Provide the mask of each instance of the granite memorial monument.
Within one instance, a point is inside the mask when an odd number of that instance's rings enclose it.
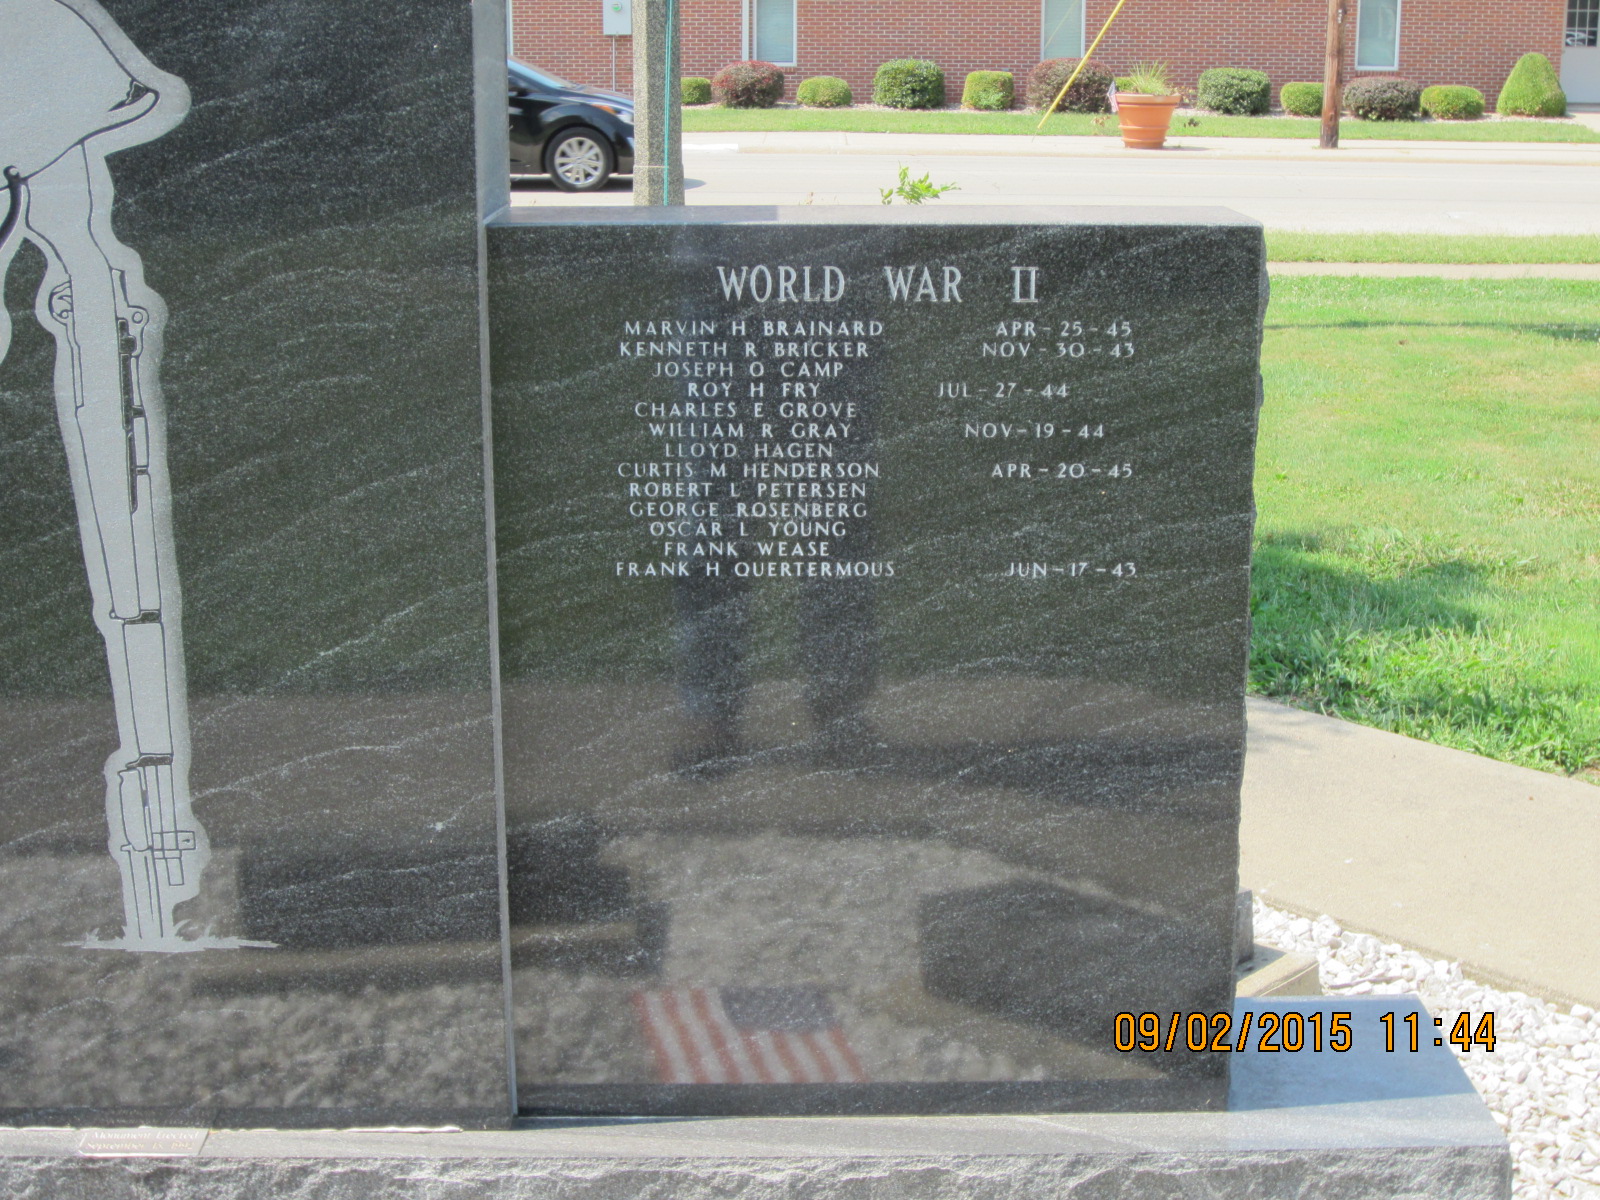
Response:
[[[438,1189],[481,1196],[580,1174],[607,1195],[689,1179],[767,1195],[788,1172],[857,1181],[861,1122],[721,1122],[723,1141],[605,1116],[903,1114],[867,1176],[938,1178],[941,1195],[990,1194],[1027,1178],[1052,1193],[1155,1175],[1191,1193],[1224,1176],[1251,1197],[1331,1171],[1384,1192],[1435,1180],[1437,1194],[1504,1195],[1505,1145],[1443,1052],[1410,1072],[1323,1062],[1309,1101],[1387,1130],[1399,1101],[1417,1118],[1393,1137],[1300,1114],[1284,1065],[1193,1043],[1234,1009],[1231,976],[1263,257],[1260,229],[1222,210],[643,209],[506,213],[503,6],[443,0],[390,9],[296,1],[0,0],[0,1120],[0,1178],[16,1188],[145,1189],[142,1159],[206,1156],[190,1181],[219,1197],[301,1187],[416,1195],[419,1160]],[[1235,1057],[1244,1112],[1100,1118],[1091,1129],[976,1116],[955,1128],[916,1115],[1223,1108]],[[649,121],[645,197],[676,198],[675,124]],[[445,1125],[397,1150],[396,1133],[208,1135],[208,1128]],[[674,6],[645,4],[641,59],[671,63]],[[1115,1031],[1141,1013],[1171,1018],[1168,1045],[1129,1052]],[[462,1131],[532,1116],[540,1136]]]
[[[1217,1107],[1226,1093],[1226,1056],[1183,1050],[1133,1057],[1112,1047],[1118,1012],[1225,1012],[1230,1004],[1263,258],[1260,228],[1221,211],[778,209],[517,211],[490,229],[491,345],[507,811],[513,896],[538,894],[539,908],[513,906],[511,936],[519,1092],[525,1112],[855,1112]]]

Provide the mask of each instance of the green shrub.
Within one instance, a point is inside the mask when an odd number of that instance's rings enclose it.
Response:
[[[1537,52],[1522,55],[1514,66],[1497,98],[1496,112],[1504,116],[1554,117],[1566,115],[1567,102],[1555,69],[1547,57]]]
[[[1421,86],[1412,81],[1389,77],[1358,79],[1343,90],[1343,96],[1346,108],[1358,118],[1375,121],[1414,120],[1420,113]]]
[[[962,108],[986,111],[1005,111],[1012,107],[1014,99],[1014,80],[1011,72],[997,71],[973,71],[966,75],[961,102]]]
[[[847,82],[841,78],[828,76],[807,77],[797,88],[796,97],[798,104],[806,107],[833,108],[850,106],[853,102],[853,94]]]
[[[712,85],[710,79],[702,77],[683,77],[680,82],[681,104],[688,106],[706,105],[710,103],[712,98]]]
[[[1482,93],[1472,87],[1437,85],[1426,88],[1422,91],[1420,101],[1423,111],[1439,120],[1468,120],[1481,118],[1485,110],[1485,99]]]
[[[1094,60],[1089,60],[1060,104],[1059,111],[1100,113],[1109,111],[1107,96],[1113,78],[1111,72]],[[1028,107],[1037,111],[1047,110],[1079,63],[1079,59],[1057,58],[1040,62],[1029,74],[1025,97]]]
[[[1293,115],[1306,116],[1321,116],[1324,97],[1323,84],[1315,82],[1291,82],[1283,85],[1280,95],[1280,100],[1285,111]]]
[[[1212,68],[1201,73],[1198,84],[1197,103],[1202,108],[1229,115],[1259,115],[1269,113],[1271,105],[1271,82],[1266,73],[1257,70],[1237,68]]]
[[[736,108],[766,108],[774,106],[784,93],[785,77],[775,65],[762,61],[742,61],[725,66],[712,77],[711,83],[713,94],[719,103]]]
[[[945,101],[943,71],[934,63],[928,60],[901,59],[885,62],[879,66],[874,77],[873,103],[898,109],[929,109],[942,107]]]

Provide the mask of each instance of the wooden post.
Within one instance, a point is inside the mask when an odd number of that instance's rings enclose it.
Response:
[[[1320,145],[1321,149],[1338,149],[1340,113],[1342,105],[1341,80],[1343,41],[1344,0],[1328,0],[1324,86]]]

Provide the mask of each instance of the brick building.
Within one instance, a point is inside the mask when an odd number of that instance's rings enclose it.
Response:
[[[949,102],[957,102],[965,73],[980,69],[1012,71],[1020,84],[1041,57],[1078,57],[1102,24],[1116,0],[680,0],[684,74],[710,76],[727,63],[754,57],[779,64],[790,78],[787,99],[800,79],[816,74],[845,77],[859,102],[869,100],[873,74],[879,62],[904,57],[932,59],[944,69]],[[1464,84],[1481,89],[1491,104],[1518,56],[1541,51],[1562,68],[1571,99],[1600,101],[1599,0],[1350,0],[1344,76],[1400,75],[1425,84]],[[1166,61],[1191,96],[1201,70],[1219,65],[1265,70],[1275,84],[1323,78],[1326,0],[1129,0],[1095,57],[1118,72],[1148,59]],[[631,79],[631,38],[603,33],[603,18],[625,19],[628,0],[512,0],[514,54],[575,81],[627,90]]]

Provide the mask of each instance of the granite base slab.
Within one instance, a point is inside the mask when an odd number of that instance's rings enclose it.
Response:
[[[1015,1196],[1229,1198],[1504,1200],[1510,1196],[1510,1159],[1504,1138],[1449,1052],[1424,1037],[1418,1053],[1385,1052],[1381,1013],[1421,1011],[1413,998],[1323,998],[1240,1002],[1234,1014],[1299,1013],[1303,1019],[1349,1012],[1353,1047],[1346,1053],[1262,1053],[1253,1046],[1235,1057],[1228,1112],[1194,1113],[802,1118],[548,1120],[501,1131],[225,1131],[197,1138],[152,1138],[147,1158],[129,1130],[108,1144],[81,1130],[33,1129],[0,1132],[0,1189],[19,1200],[66,1196],[107,1200],[311,1196],[342,1200],[551,1198],[593,1200],[660,1195],[689,1200],[703,1197],[958,1200]]]

